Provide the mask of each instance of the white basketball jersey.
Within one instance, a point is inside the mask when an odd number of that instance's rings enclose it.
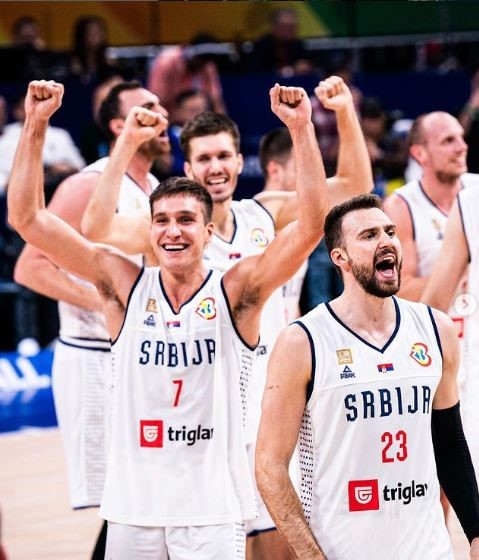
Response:
[[[298,318],[299,314],[299,304],[301,292],[308,266],[308,262],[306,261],[287,283],[282,287],[284,300],[286,321],[288,324]]]
[[[202,287],[175,313],[162,286],[159,267],[143,269],[131,293],[121,334],[112,345],[113,377],[114,381],[112,426],[105,487],[99,515],[110,521],[138,526],[200,526],[242,521],[255,516],[255,506],[244,438],[243,417],[245,394],[254,352],[238,337],[223,290],[220,271],[210,272]]]
[[[418,263],[418,276],[428,276],[431,272],[440,250],[446,227],[448,216],[434,204],[424,191],[420,181],[415,180],[394,191],[407,203],[411,216]],[[458,314],[452,305],[448,313],[457,326],[461,344],[461,355],[463,351],[462,341],[465,331],[465,325],[464,318]],[[466,173],[459,178],[463,189],[475,188],[479,187],[479,175]],[[467,289],[467,278],[464,278],[458,288],[456,297]],[[463,369],[461,360],[460,384],[463,380]]]
[[[59,300],[58,306],[60,321],[60,337],[63,342],[71,345],[92,348],[107,347],[104,342],[109,340],[104,317],[102,313],[90,311]],[[122,181],[117,211],[121,214],[133,214],[137,212],[149,212],[149,195],[140,188],[138,184],[125,174]],[[105,157],[84,168],[80,173],[102,173],[105,168],[109,158]],[[153,189],[157,185],[158,181],[153,175],[149,174],[148,180]],[[71,279],[83,285],[92,285],[87,282],[70,274]],[[132,257],[132,259],[140,265],[142,264],[142,256]]]
[[[234,217],[235,229],[232,241],[228,242],[214,234],[205,252],[205,264],[209,267],[221,270],[229,270],[239,259],[262,253],[275,236],[274,222],[268,211],[254,199],[245,199],[240,201],[232,201],[231,208]],[[260,341],[257,351],[257,356],[254,363],[248,401],[247,434],[248,441],[254,441],[256,437],[261,411],[261,401],[266,380],[267,363],[274,344],[280,332],[286,326],[285,309],[282,289],[277,289],[268,299],[264,306],[261,314],[260,331]]]
[[[334,313],[328,304],[322,304],[298,321],[309,337],[312,354],[312,377],[301,428],[299,445],[302,475],[301,498],[306,517],[317,540],[329,560],[391,560],[414,559],[429,560],[454,559],[439,499],[439,490],[431,434],[431,412],[434,395],[442,373],[442,354],[436,326],[429,307],[395,298],[396,328],[383,348],[376,348],[349,329]]]
[[[479,476],[479,439],[477,435],[477,428],[479,420],[479,408],[477,402],[479,391],[479,324],[478,320],[479,288],[479,226],[478,222],[479,204],[479,189],[469,189],[459,193],[458,198],[465,236],[468,245],[470,261],[468,281],[468,294],[472,297],[469,305],[472,312],[466,319],[464,358],[465,378],[464,387],[461,393],[461,415],[463,419],[464,429],[476,471],[476,476]]]

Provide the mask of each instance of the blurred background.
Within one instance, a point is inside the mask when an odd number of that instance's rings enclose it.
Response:
[[[408,157],[407,134],[413,118],[426,111],[445,110],[459,117],[467,112],[466,138],[470,146],[469,171],[479,172],[478,149],[474,149],[479,137],[479,95],[474,95],[479,84],[476,74],[479,64],[479,10],[476,2],[461,1],[433,2],[388,1],[334,2],[313,1],[295,2],[168,2],[0,2],[0,404],[8,404],[20,398],[24,423],[30,423],[31,403],[48,388],[51,357],[49,347],[59,331],[56,304],[13,283],[13,268],[24,243],[6,224],[5,192],[22,119],[22,98],[29,80],[44,78],[65,83],[64,107],[54,116],[53,125],[64,130],[60,146],[53,143],[50,157],[45,162],[47,198],[65,176],[107,153],[108,146],[96,123],[96,112],[107,87],[119,79],[137,79],[157,93],[170,112],[172,124],[180,127],[198,106],[227,112],[240,126],[245,166],[235,198],[251,197],[264,186],[257,152],[260,136],[279,124],[270,111],[268,89],[276,82],[304,86],[310,95],[321,78],[334,74],[342,76],[353,90],[374,170],[376,192],[384,197],[407,180],[411,162]],[[328,173],[334,174],[337,150],[334,116],[315,104],[314,120]],[[18,423],[7,407],[0,407],[0,431],[14,430]],[[181,172],[181,155],[176,153],[172,169],[155,168],[158,177]],[[49,412],[40,416],[43,423],[55,423],[50,391],[44,405]]]

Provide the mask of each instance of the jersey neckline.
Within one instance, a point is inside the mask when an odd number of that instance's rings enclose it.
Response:
[[[190,298],[183,303],[178,310],[178,312],[175,311],[169,299],[163,284],[161,276],[161,268],[158,271],[158,276],[160,288],[167,303],[171,310],[174,315],[179,315],[184,306],[186,306],[189,302],[193,300],[196,295],[202,290],[209,280],[212,274],[213,270],[209,270],[203,282],[197,290],[192,294]]]
[[[334,320],[335,320],[345,329],[360,341],[367,346],[380,353],[384,353],[391,344],[395,338],[398,332],[400,325],[401,321],[401,317],[400,310],[398,303],[394,295],[392,298],[394,303],[396,314],[396,324],[393,332],[382,348],[380,348],[372,344],[363,338],[342,321],[335,313],[331,307],[329,302],[325,302],[325,305]]]

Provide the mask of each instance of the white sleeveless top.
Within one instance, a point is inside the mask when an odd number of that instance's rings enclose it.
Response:
[[[312,377],[302,423],[299,442],[302,477],[301,498],[306,517],[317,540],[329,560],[395,560],[412,559],[431,560],[454,559],[439,499],[439,490],[431,434],[431,412],[434,395],[442,373],[442,354],[436,326],[429,307],[394,297],[397,318],[395,330],[383,348],[376,348],[357,335],[339,320],[328,304],[322,304],[298,321],[309,337],[312,354]]]
[[[239,259],[254,255],[261,254],[275,237],[274,221],[269,213],[260,203],[253,199],[244,199],[240,201],[232,201],[231,208],[234,217],[235,229],[232,241],[228,242],[214,234],[205,252],[205,265],[220,270],[229,270]],[[261,401],[266,380],[267,363],[274,344],[280,332],[286,325],[285,305],[281,287],[269,297],[262,310],[260,326],[260,340],[253,368],[248,400],[247,427],[247,436],[248,442],[256,440],[257,433],[261,411]]]
[[[434,204],[424,191],[420,181],[414,180],[393,192],[399,196],[407,203],[410,212],[418,261],[418,276],[428,276],[431,272],[440,250],[446,227],[448,216]],[[459,285],[454,299],[448,313],[455,323],[457,327],[461,345],[461,356],[463,352],[463,338],[465,334],[465,325],[464,318],[458,314],[454,307],[454,301],[457,296],[467,290],[467,275]],[[475,188],[479,187],[479,174],[465,173],[459,178],[463,189]],[[463,360],[461,360],[461,369],[459,377],[460,384],[463,380]]]
[[[143,526],[196,526],[238,522],[256,516],[252,484],[247,461],[243,429],[243,414],[246,388],[254,352],[238,337],[223,290],[220,271],[210,272],[200,289],[175,313],[164,291],[158,267],[143,269],[130,295],[124,323],[119,337],[112,345],[113,381],[113,409],[105,487],[99,516],[113,522]]]
[[[97,349],[109,349],[109,334],[107,333],[105,320],[102,313],[90,311],[59,300],[58,305],[60,321],[60,338],[64,343],[74,346]],[[139,185],[126,174],[122,180],[117,212],[121,214],[129,214],[149,212],[149,195],[138,186]],[[109,158],[105,157],[84,168],[80,173],[102,173],[105,168]],[[153,189],[158,183],[157,179],[148,173],[148,180]],[[70,274],[70,278],[80,284],[87,285],[91,284]],[[139,255],[131,258],[141,266],[143,258]]]

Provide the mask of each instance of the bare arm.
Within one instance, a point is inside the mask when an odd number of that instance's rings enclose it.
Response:
[[[321,82],[315,90],[315,94],[326,109],[334,110],[336,114],[339,142],[338,162],[336,175],[328,180],[330,206],[332,207],[358,195],[370,192],[374,186],[371,163],[367,149],[365,140],[354,105],[353,97],[349,88],[342,79],[333,75],[330,79],[335,85],[335,90],[333,94]]]
[[[335,176],[327,179],[329,202],[329,208],[357,195],[369,192],[373,189],[373,179],[370,159],[367,150],[365,141],[355,109],[352,96],[348,87],[341,78],[334,76],[320,82],[314,93],[325,107],[335,111],[337,120],[340,147],[339,151],[337,172]],[[278,231],[297,217],[298,201],[295,193],[273,193],[266,195],[259,200],[269,211],[273,217]],[[296,169],[301,169],[296,159]],[[299,186],[299,177],[295,183]]]
[[[60,106],[64,87],[53,82],[35,81],[29,84],[25,102],[26,118],[17,150],[8,191],[8,216],[11,224],[25,240],[35,246],[58,266],[92,282],[101,289],[103,297],[109,307],[117,311],[110,316],[110,324],[119,329],[124,313],[127,297],[138,271],[137,267],[119,255],[113,254],[88,242],[73,228],[45,208],[43,192],[43,178],[42,151],[49,118]]]
[[[466,270],[469,258],[469,252],[467,242],[464,233],[457,199],[456,199],[450,212],[442,245],[429,279],[422,296],[421,301],[431,306],[441,310],[447,313],[458,285]]]
[[[26,244],[16,263],[14,273],[15,282],[49,298],[71,304],[92,311],[102,311],[102,301],[95,287],[88,287],[72,280],[69,276],[50,261],[46,256],[33,246]]]
[[[85,210],[81,223],[81,231],[89,239],[113,245],[128,254],[143,254],[151,256],[151,247],[149,242],[151,219],[148,214],[138,214],[130,216],[120,215],[116,213],[122,180],[133,156],[142,142],[152,134],[159,134],[167,127],[167,119],[161,115],[161,125],[157,123],[155,129],[151,128],[147,130],[143,127],[139,129],[135,138],[121,134],[112,150],[108,164],[102,174]]]
[[[14,277],[16,282],[50,298],[63,301],[93,311],[100,311],[102,307],[101,299],[96,289],[81,285],[71,279],[69,275],[55,265],[42,253],[34,247],[26,245],[16,263]],[[48,207],[49,211],[58,216],[73,227],[78,230],[80,225],[80,221],[89,197],[99,177],[97,173],[71,175],[59,185]]]
[[[433,314],[438,330],[442,348],[443,360],[443,367],[442,376],[434,397],[433,404],[433,409],[444,409],[454,406],[459,400],[459,395],[457,387],[457,374],[460,356],[459,343],[457,333],[457,329],[451,319],[446,315],[440,311],[433,309]]]
[[[259,490],[276,525],[297,558],[308,560],[325,558],[305,519],[302,507],[289,476],[288,467],[298,436],[305,404],[307,386],[311,376],[312,363],[309,342],[303,328],[293,324],[281,333],[274,347],[268,365],[267,381],[262,403],[262,414],[256,449],[256,479]]]
[[[399,295],[404,298],[413,301],[419,301],[427,282],[428,278],[418,276],[418,260],[413,231],[413,225],[411,216],[406,202],[399,196],[392,194],[384,203],[384,210],[395,224],[397,227],[397,233],[400,240],[403,251],[403,262],[401,274],[401,287]]]
[[[298,171],[298,219],[284,228],[260,255],[245,259],[227,272],[224,278],[225,288],[229,297],[237,325],[244,338],[252,344],[257,342],[259,316],[262,305],[274,290],[285,283],[299,268],[319,242],[323,233],[324,218],[328,208],[327,186],[324,169],[311,118],[311,102],[302,88],[283,88],[277,85],[270,91],[272,111],[288,126],[291,134]]]

